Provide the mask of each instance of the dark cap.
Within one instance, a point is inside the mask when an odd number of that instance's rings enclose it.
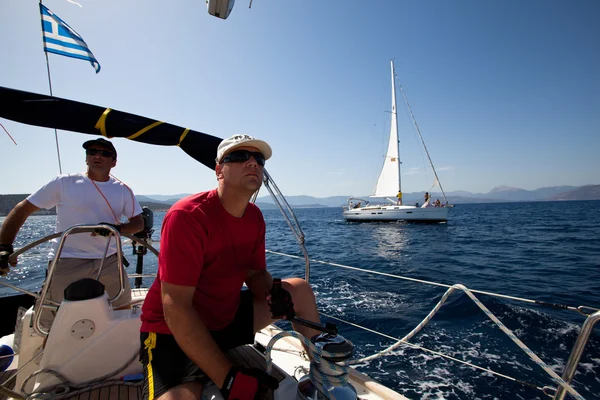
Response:
[[[90,146],[95,145],[103,147],[108,149],[114,153],[115,160],[117,157],[117,152],[113,144],[109,141],[103,138],[99,138],[97,139],[91,140],[84,142],[82,146],[84,149],[88,149]]]

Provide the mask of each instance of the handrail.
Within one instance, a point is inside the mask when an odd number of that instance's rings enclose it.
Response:
[[[578,337],[574,345],[570,356],[565,367],[562,378],[567,384],[570,384],[575,373],[584,349],[588,341],[595,324],[600,320],[600,311],[598,311],[587,317],[583,324]],[[553,400],[563,400],[566,394],[566,387],[561,385],[559,386]]]
[[[22,254],[35,247],[48,241],[59,237],[63,235],[63,232],[57,232],[43,237],[24,246],[14,251],[9,257],[9,263],[16,262],[18,257]],[[159,252],[149,243],[145,240],[128,233],[121,233],[121,236],[136,242],[150,250],[154,255],[158,256]],[[0,281],[0,284],[14,290],[31,296],[38,300],[41,298],[40,294],[21,288],[6,282]],[[51,306],[45,304],[44,308],[55,310],[60,306],[60,303],[50,299],[46,299],[45,302],[51,304]],[[128,277],[132,278],[141,277],[156,277],[156,274],[148,275],[128,274]]]
[[[295,237],[303,253],[305,264],[305,278],[306,282],[310,283],[310,261],[308,252],[305,246],[305,236],[295,215],[291,207],[265,168],[264,173],[264,177],[263,181],[265,186],[282,214],[285,220]],[[285,207],[292,217],[294,221],[293,224],[282,205],[282,201]],[[278,195],[281,199],[281,203],[278,197]]]
[[[109,299],[109,303],[111,303],[120,297],[124,291],[124,284],[122,272],[123,266],[122,259],[123,255],[119,232],[115,227],[107,224],[99,224],[95,225],[83,224],[79,224],[66,229],[62,234],[54,256],[48,268],[46,281],[42,288],[39,301],[34,305],[34,314],[33,329],[39,335],[44,337],[48,336],[50,328],[46,330],[40,323],[42,311],[55,270],[67,237],[71,234],[79,233],[94,232],[96,228],[101,228],[108,229],[112,234],[116,235],[117,259],[117,268],[119,272],[119,282],[120,288],[116,296]],[[102,270],[107,253],[109,248],[112,235],[107,238],[107,244],[101,261],[100,270],[96,279],[98,279]]]
[[[123,257],[122,246],[120,238],[121,235],[115,227],[105,224],[90,225],[84,224],[72,226],[61,233],[49,235],[46,239],[50,237],[54,238],[59,236],[61,237],[54,257],[48,268],[45,286],[43,285],[39,300],[34,307],[34,315],[33,328],[36,333],[41,336],[47,336],[50,331],[42,327],[40,323],[42,308],[49,308],[45,303],[51,301],[46,299],[53,275],[55,271],[58,260],[64,246],[66,239],[70,234],[92,232],[98,228],[108,229],[115,236],[117,251],[117,268],[119,272],[119,280],[120,288],[118,293],[113,297],[108,299],[111,304],[119,298],[124,293],[123,266]],[[144,240],[128,234],[121,234],[124,236],[139,243],[144,246],[150,249],[154,254],[158,255],[158,252]],[[112,235],[108,237],[104,255],[101,262],[100,269],[96,279],[99,279],[110,243]],[[33,246],[26,246],[11,255],[11,257],[15,257]],[[35,241],[36,246],[41,241]],[[54,305],[58,303],[52,301]]]

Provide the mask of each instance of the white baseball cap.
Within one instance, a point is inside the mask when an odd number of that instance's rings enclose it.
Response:
[[[219,144],[217,152],[216,163],[219,163],[222,158],[227,154],[239,147],[255,147],[263,154],[266,161],[272,156],[272,149],[266,142],[254,138],[254,137],[244,134],[236,134],[229,138],[224,140]]]

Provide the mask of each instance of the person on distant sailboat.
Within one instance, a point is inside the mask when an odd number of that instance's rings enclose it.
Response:
[[[425,208],[430,206],[430,196],[428,192],[426,192],[424,196],[424,202],[421,208]]]
[[[398,205],[402,205],[402,193],[403,192],[399,191],[396,197],[398,198],[397,203]]]
[[[435,203],[434,202],[435,207],[441,207],[441,203],[439,199],[437,199]]]

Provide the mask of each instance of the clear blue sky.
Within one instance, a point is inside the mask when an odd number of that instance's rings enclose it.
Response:
[[[54,95],[147,116],[222,137],[244,132],[270,142],[275,154],[266,166],[285,195],[364,195],[371,192],[380,169],[389,127],[390,93],[389,59],[396,59],[396,69],[445,189],[485,192],[500,184],[532,190],[542,186],[600,184],[600,1],[547,1],[464,1],[254,0],[251,10],[247,0],[238,0],[230,17],[224,21],[208,15],[204,0],[136,0],[120,1],[80,0],[82,8],[63,0],[49,0],[43,3],[75,29],[86,41],[103,67],[98,75],[87,62],[49,54]],[[119,160],[113,173],[140,194],[171,194],[203,191],[216,186],[215,174],[177,148],[157,147],[116,138]],[[49,94],[37,1],[31,0],[0,0],[0,86]],[[59,173],[53,131],[0,120],[18,143],[16,147],[1,130],[0,145],[3,170],[0,180],[0,193],[30,193]],[[429,190],[434,179],[399,97],[400,135],[404,193]],[[80,144],[90,136],[59,131],[63,172],[84,171],[84,154]]]

